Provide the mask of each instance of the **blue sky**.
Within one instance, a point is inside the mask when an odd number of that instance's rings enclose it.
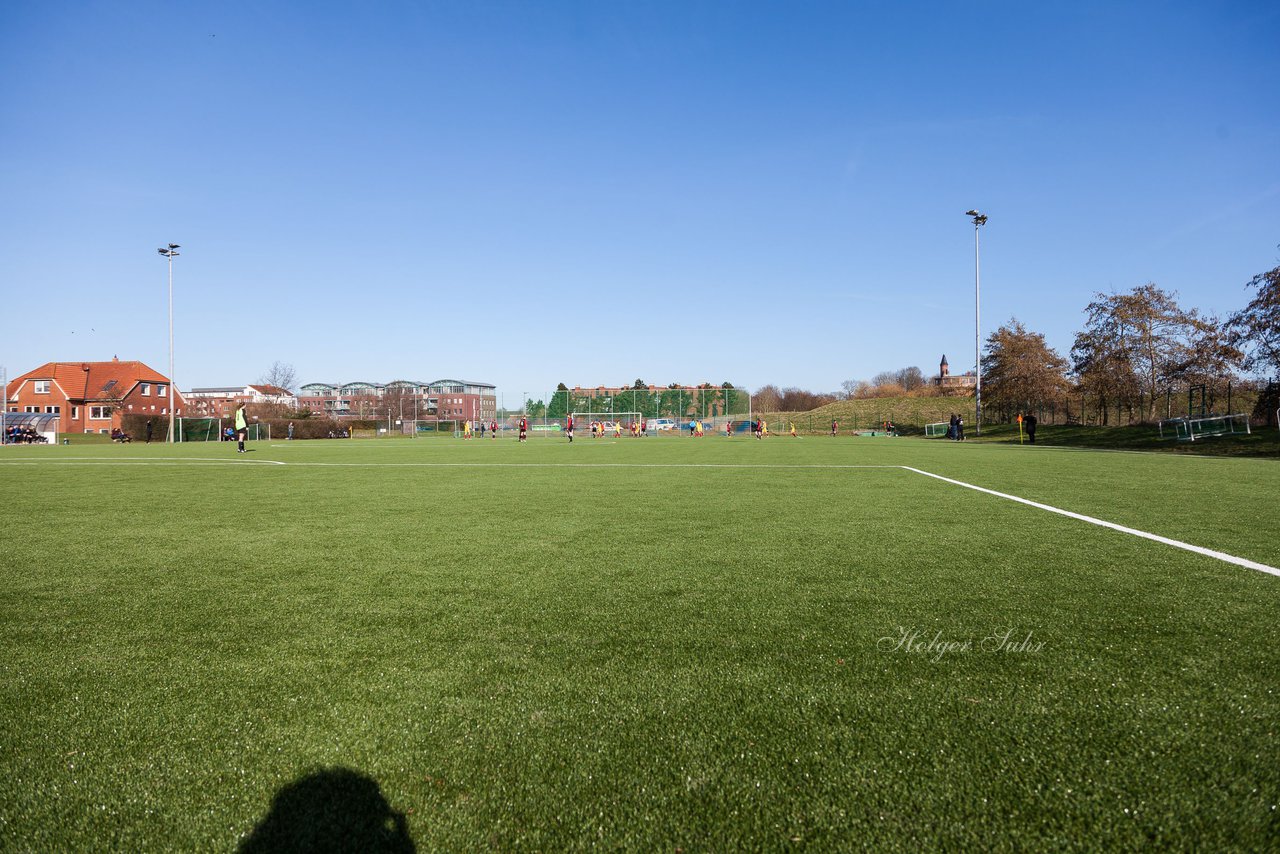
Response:
[[[973,364],[973,229],[963,212],[975,206],[991,215],[982,235],[983,337],[1014,315],[1066,355],[1093,293],[1155,282],[1203,311],[1226,314],[1247,302],[1246,281],[1280,262],[1280,11],[1274,2],[1135,3],[483,2],[262,3],[27,2],[0,6],[0,264],[6,320],[0,355],[11,376],[49,360],[136,358],[167,369],[167,278],[157,246],[182,243],[175,270],[178,387],[253,382],[276,359],[294,364],[301,382],[457,378],[496,382],[508,403],[559,383],[724,382],[836,390],[842,381],[916,364],[930,374],[944,352],[956,371]]]

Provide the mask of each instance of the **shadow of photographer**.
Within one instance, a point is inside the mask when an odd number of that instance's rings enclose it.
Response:
[[[291,851],[326,852],[394,852],[400,854],[415,852],[416,848],[408,832],[404,815],[392,809],[375,780],[354,770],[339,767],[322,769],[304,776],[280,789],[274,797],[269,811],[238,848],[240,854]]]

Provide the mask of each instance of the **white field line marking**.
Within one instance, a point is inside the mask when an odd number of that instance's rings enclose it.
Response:
[[[41,459],[37,458],[25,459],[0,460],[0,465],[147,465],[178,466],[194,463],[208,463],[232,465],[287,465],[280,461],[260,459],[192,458],[179,457],[175,458],[166,457],[113,459],[89,457],[60,457],[55,459],[49,458]]]
[[[146,459],[124,459],[114,460],[90,457],[63,457],[56,459],[0,460],[0,464],[27,465],[180,465],[193,462],[203,462],[239,465],[255,463],[294,467],[371,468],[401,467],[418,468],[700,468],[723,469],[779,469],[802,470],[840,469],[902,469],[901,465],[839,464],[725,464],[703,463],[579,463],[455,462],[339,462],[294,461],[206,458],[153,458],[156,462]],[[174,462],[157,462],[170,459]]]
[[[290,467],[313,467],[370,468],[393,467],[434,468],[696,468],[731,469],[902,469],[900,465],[838,465],[816,464],[725,464],[703,463],[528,463],[434,462],[378,463],[352,462],[289,462]]]
[[[908,466],[901,466],[903,469],[932,478],[1078,520],[1160,543],[1233,564],[1280,577],[1280,569],[1217,551],[1077,513],[946,477]]]

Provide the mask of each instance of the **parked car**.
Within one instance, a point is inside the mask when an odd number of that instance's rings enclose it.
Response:
[[[656,432],[661,431],[668,431],[676,429],[676,423],[673,419],[667,418],[656,418],[649,421],[647,426],[649,430]]]

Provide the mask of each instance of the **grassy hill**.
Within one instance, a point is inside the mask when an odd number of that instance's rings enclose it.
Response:
[[[952,413],[961,413],[970,424],[973,419],[974,401],[972,397],[893,397],[845,400],[832,403],[807,412],[780,412],[763,414],[774,432],[782,432],[787,422],[794,422],[799,432],[828,433],[832,419],[839,421],[841,433],[856,429],[871,429],[888,419],[907,432],[921,431],[926,423],[947,422]]]

